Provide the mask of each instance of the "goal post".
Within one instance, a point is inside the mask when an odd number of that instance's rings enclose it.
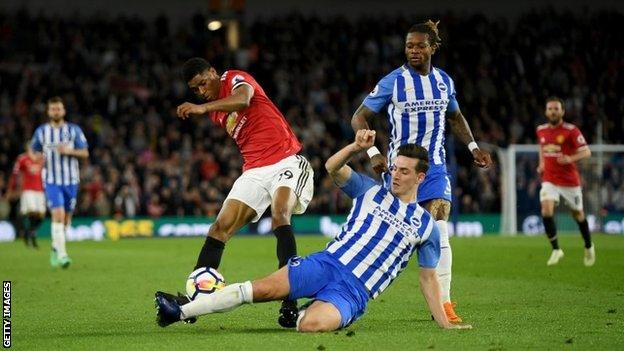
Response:
[[[539,146],[535,144],[512,144],[505,148],[497,149],[501,172],[501,233],[512,235],[522,232],[529,234],[535,234],[542,231],[541,225],[539,199],[540,178],[536,170],[539,160]],[[608,184],[619,183],[617,179],[610,181],[605,176],[621,176],[624,171],[624,145],[602,144],[588,145],[593,154],[590,158],[577,163],[583,184],[583,191],[584,209],[593,230],[602,230],[604,225],[603,220],[604,213],[603,206],[606,200],[624,198],[624,187],[616,188]],[[569,224],[571,220],[557,214],[558,223],[562,223],[563,230],[576,230]],[[568,210],[559,206],[559,211],[563,210],[569,218]],[[614,170],[606,173],[607,169]]]

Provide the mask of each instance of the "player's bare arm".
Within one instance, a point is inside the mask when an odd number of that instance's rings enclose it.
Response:
[[[186,119],[192,116],[200,116],[215,111],[227,112],[228,113],[242,110],[249,107],[250,102],[253,95],[253,88],[246,84],[241,84],[240,86],[233,90],[232,94],[224,98],[212,101],[202,104],[195,104],[188,102],[186,102],[178,106],[177,113],[178,117],[182,119]]]
[[[458,137],[464,144],[468,145],[473,142],[475,142],[473,135],[467,121],[459,109],[458,111],[448,116],[448,121],[454,135]],[[472,154],[474,158],[474,163],[481,168],[488,168],[493,164],[489,153],[478,148],[472,149]]]
[[[591,152],[589,148],[590,147],[584,146],[580,148],[579,148],[575,154],[571,155],[563,155],[557,159],[557,162],[562,165],[567,164],[574,163],[578,161],[583,159],[588,158],[591,156]],[[541,155],[541,150],[540,153]]]
[[[58,152],[62,155],[71,156],[85,159],[89,157],[89,153],[88,149],[75,149],[62,145],[58,147]]]
[[[374,144],[375,136],[376,132],[372,130],[363,129],[357,131],[356,134],[355,141],[337,152],[326,161],[325,168],[330,176],[338,186],[342,186],[348,181],[351,176],[352,170],[347,164],[353,156],[360,152],[369,148]]]
[[[440,287],[437,276],[436,270],[433,268],[420,268],[419,275],[420,287],[432,314],[435,320],[441,328],[448,329],[472,329],[471,325],[463,324],[465,325],[449,323],[443,308],[440,296]]]
[[[539,161],[537,169],[538,174],[542,174],[544,170],[544,160],[543,151],[541,147],[539,149]]]
[[[354,131],[355,132],[363,129],[367,130],[371,130],[368,121],[372,119],[376,114],[375,112],[371,110],[362,103],[355,112],[351,120],[351,124]],[[380,153],[377,153],[371,157],[371,163],[374,170],[379,174],[380,174],[387,170],[387,158]]]

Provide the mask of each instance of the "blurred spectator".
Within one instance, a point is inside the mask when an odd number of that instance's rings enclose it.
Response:
[[[6,171],[37,124],[45,121],[45,100],[52,95],[61,95],[67,101],[68,119],[84,127],[93,155],[83,169],[83,179],[78,213],[82,215],[154,216],[169,215],[215,215],[241,169],[241,158],[232,140],[205,117],[182,122],[175,118],[175,106],[192,97],[178,71],[182,62],[192,56],[204,56],[221,72],[231,67],[249,70],[275,101],[303,143],[305,154],[315,170],[315,197],[309,207],[308,213],[342,213],[349,208],[348,200],[331,184],[323,168],[325,158],[352,139],[350,116],[379,79],[404,62],[403,46],[404,34],[415,19],[403,17],[363,17],[352,22],[342,17],[322,18],[295,14],[243,24],[243,50],[228,52],[224,32],[210,32],[188,21],[173,29],[165,17],[153,22],[133,17],[61,18],[23,12],[0,15],[0,169]],[[478,140],[503,147],[511,143],[535,143],[534,127],[543,122],[543,100],[554,93],[566,99],[567,119],[580,127],[591,144],[601,125],[605,142],[624,143],[624,59],[624,15],[614,12],[557,13],[547,9],[520,14],[516,20],[447,14],[439,17],[443,45],[433,58],[433,63],[455,78],[459,103]],[[478,171],[464,147],[460,145],[447,153],[457,157],[456,193],[460,212],[500,212],[500,182],[498,169]],[[624,211],[622,163],[604,170],[614,180],[602,190],[606,208]],[[534,190],[535,178],[521,175],[518,181]],[[366,172],[369,168],[365,158],[355,167]],[[380,132],[377,145],[385,145],[386,133]],[[385,116],[373,123],[380,128],[386,127]],[[530,202],[538,195],[528,192],[524,194]],[[535,166],[524,161],[531,172]]]

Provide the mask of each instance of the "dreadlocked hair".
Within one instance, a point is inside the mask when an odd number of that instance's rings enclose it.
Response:
[[[442,43],[441,37],[440,39],[438,28],[439,20],[435,22],[429,19],[425,22],[419,23],[414,25],[409,29],[408,33],[412,33],[416,32],[421,33],[428,34],[429,38],[429,42],[431,46],[435,49],[439,48]]]

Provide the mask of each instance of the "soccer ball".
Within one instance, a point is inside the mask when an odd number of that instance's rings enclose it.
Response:
[[[210,294],[225,287],[225,281],[222,275],[215,269],[206,267],[202,267],[192,272],[189,276],[186,283],[186,292],[187,296],[191,301],[202,295]]]

